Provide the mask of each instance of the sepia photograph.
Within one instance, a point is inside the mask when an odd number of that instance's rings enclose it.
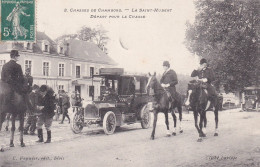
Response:
[[[0,0],[0,152],[0,167],[131,167],[243,167],[260,167],[260,4],[260,0]]]

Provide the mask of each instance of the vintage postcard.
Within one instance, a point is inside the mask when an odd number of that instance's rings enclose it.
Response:
[[[259,52],[260,4],[259,0],[55,0],[0,0],[0,120],[0,166],[7,167],[35,166],[68,167],[126,167],[205,167],[222,166],[226,167],[239,166],[260,166],[260,132],[259,128],[260,112],[260,56]]]

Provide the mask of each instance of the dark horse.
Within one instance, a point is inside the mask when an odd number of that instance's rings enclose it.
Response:
[[[165,117],[165,121],[167,128],[167,136],[170,136],[169,127],[168,116],[168,112],[170,111],[172,115],[174,123],[174,130],[172,134],[173,135],[175,136],[176,134],[176,122],[177,122],[175,113],[174,109],[177,107],[179,113],[180,127],[180,133],[184,132],[183,131],[181,126],[182,116],[182,102],[180,94],[176,92],[178,94],[177,99],[170,100],[167,94],[168,93],[161,85],[156,78],[156,74],[153,75],[149,74],[149,79],[147,85],[147,89],[149,89],[150,88],[154,90],[155,102],[157,103],[154,105],[154,109],[153,111],[154,115],[153,130],[151,135],[151,139],[154,140],[155,130],[157,121],[158,113],[160,112],[164,113]]]
[[[24,119],[24,115],[26,111],[27,108],[23,96],[15,92],[14,99],[14,104],[10,106],[10,102],[8,100],[10,99],[11,89],[9,85],[8,84],[1,81],[0,82],[0,129],[2,126],[2,124],[4,121],[6,113],[11,113],[12,115],[11,119],[12,123],[11,134],[10,143],[10,147],[14,147],[14,143],[13,142],[14,138],[15,124],[15,120],[18,115],[20,122],[20,139],[21,147],[24,147],[25,145],[23,141],[23,137]]]
[[[192,80],[188,85],[188,97],[186,102],[187,102],[191,103],[189,105],[194,114],[195,126],[199,134],[199,137],[198,142],[200,142],[202,141],[202,137],[205,137],[206,136],[205,132],[206,130],[207,120],[206,115],[206,111],[212,107],[214,107],[215,121],[215,132],[214,136],[218,136],[218,107],[219,107],[217,98],[214,99],[210,101],[207,93],[206,92],[204,83],[200,82],[202,81]],[[198,127],[198,125],[198,113],[200,116],[200,122]],[[203,126],[204,124],[204,128],[203,130]]]

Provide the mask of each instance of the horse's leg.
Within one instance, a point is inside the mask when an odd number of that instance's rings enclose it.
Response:
[[[168,110],[166,110],[164,111],[165,117],[165,122],[167,129],[167,135],[169,138],[170,134],[169,127],[168,114]]]
[[[202,130],[205,136],[206,136],[206,132],[207,134],[206,130],[207,122],[206,112],[205,110],[204,119],[204,123],[203,130]]]
[[[14,147],[14,142],[13,144],[14,139],[15,125],[15,121],[16,115],[14,112],[11,117],[12,126],[11,129],[11,134],[10,143],[10,147]]]
[[[215,117],[215,131],[214,136],[218,136],[218,107],[215,107],[214,113]]]
[[[11,118],[11,114],[9,113],[7,113],[6,120],[7,120],[5,129],[6,129],[7,132],[9,129],[9,123]]]
[[[19,116],[20,130],[20,139],[21,147],[25,147],[25,145],[23,141],[24,126],[24,113],[22,113],[17,116]]]
[[[3,112],[1,113],[0,114],[0,130],[1,132],[2,125],[5,119],[6,114]]]
[[[177,108],[179,113],[179,117],[180,125],[179,124],[180,129],[180,133],[183,133],[182,124],[182,106],[180,103]]]
[[[195,126],[199,134],[199,136],[200,136],[201,133],[201,130],[199,129],[198,122],[198,111],[196,110],[197,111],[193,111],[195,123]],[[200,137],[198,137],[200,138],[196,141],[201,142],[202,140],[202,138]]]
[[[202,137],[204,137],[202,129],[204,120],[204,112],[203,110],[200,114],[200,118],[199,127],[200,132],[199,133],[199,137],[197,141],[200,142],[202,142]]]
[[[153,111],[154,115],[153,128],[153,130],[151,135],[151,139],[154,140],[155,131],[157,120],[158,114],[157,110],[155,110]]]
[[[205,121],[205,117],[206,111],[202,111],[200,115],[200,122],[199,126],[201,131],[200,137],[206,137],[205,132],[204,134],[203,128],[204,126],[203,125]]]
[[[171,112],[173,119],[174,123],[174,127],[172,135],[176,136],[176,126],[177,118],[175,113],[173,109]]]

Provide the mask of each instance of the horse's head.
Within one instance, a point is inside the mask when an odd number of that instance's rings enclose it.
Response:
[[[201,87],[201,82],[200,82],[196,80],[193,80],[188,83],[188,87],[187,96],[188,96],[187,100],[185,104],[187,105],[191,105],[189,104],[192,103],[199,99]]]
[[[148,91],[149,89],[153,89],[153,91],[158,83],[157,79],[156,78],[156,73],[153,74],[155,75],[151,75],[149,72],[148,74],[148,78],[149,76],[148,82],[146,86],[146,90]]]

